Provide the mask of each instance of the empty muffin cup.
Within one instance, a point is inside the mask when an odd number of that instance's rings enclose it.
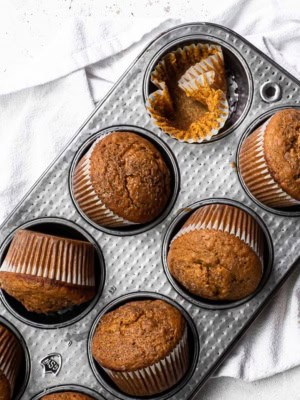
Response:
[[[273,208],[288,208],[300,205],[300,132],[299,128],[300,122],[300,110],[290,108],[277,111],[252,133],[244,139],[240,148],[238,159],[239,171],[244,182],[249,191],[258,201],[267,206]]]
[[[192,35],[184,38],[180,38],[169,43],[154,56],[147,69],[144,80],[144,96],[146,107],[155,124],[163,131],[179,141],[191,143],[203,143],[221,138],[235,129],[245,116],[249,108],[253,91],[253,87],[248,66],[241,55],[227,43],[217,38],[208,37],[204,35]]]

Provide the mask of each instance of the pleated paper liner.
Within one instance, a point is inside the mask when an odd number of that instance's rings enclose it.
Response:
[[[82,241],[53,236],[27,230],[20,229],[15,234],[6,256],[0,269],[0,272],[4,272],[28,275],[57,281],[76,286],[95,287],[94,262],[94,248],[90,243]]]
[[[0,323],[0,372],[2,372],[10,384],[11,396],[13,395],[16,380],[19,370],[22,358],[22,350],[20,345],[14,334],[2,325]]]
[[[207,205],[200,208],[193,213],[173,239],[172,242],[177,238],[192,231],[205,229],[208,230],[216,230],[228,233],[235,236],[240,239],[250,247],[257,255],[263,266],[263,233],[260,227],[253,217],[239,208],[230,205],[220,204],[214,204],[212,205]]]
[[[274,179],[270,172],[264,153],[264,138],[267,127],[272,118],[271,116],[267,121],[246,138],[242,145],[239,157],[239,163],[241,175],[246,185],[254,197],[262,203],[268,206],[276,208],[287,207],[291,207],[300,204],[300,201],[296,200],[283,190],[279,184]]]
[[[177,345],[170,354],[163,359],[148,367],[128,372],[115,371],[105,368],[103,368],[120,390],[132,396],[149,396],[161,393],[169,389],[178,383],[188,370],[189,366],[189,353],[187,328],[185,328],[183,336]]]
[[[191,143],[199,143],[217,134],[224,125],[229,115],[229,108],[226,95],[227,91],[223,54],[220,46],[199,43],[184,47],[167,54],[156,67],[151,76],[151,81],[159,88],[148,97],[146,105],[154,121],[162,130],[178,140]]]
[[[133,225],[137,224],[127,220],[117,215],[105,206],[105,205],[101,200],[94,189],[90,176],[91,166],[91,158],[94,149],[102,139],[110,134],[98,138],[86,154],[79,162],[75,170],[73,178],[73,185],[74,195],[77,202],[82,211],[93,221],[99,225],[115,228]]]

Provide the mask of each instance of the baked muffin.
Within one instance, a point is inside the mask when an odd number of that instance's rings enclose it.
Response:
[[[262,232],[260,227],[250,215],[236,207],[223,204],[213,204],[204,206],[195,211],[182,227],[171,243],[167,259],[169,271],[174,278],[191,293],[200,297],[212,300],[230,301],[242,299],[255,291],[258,286],[262,276],[263,258]]]
[[[262,125],[246,138],[241,148],[239,159],[240,171],[244,181],[251,193],[261,202],[271,207],[288,207],[300,204],[300,111],[295,109],[286,109],[277,112],[272,116]]]
[[[68,391],[70,392],[62,392],[50,394],[42,397],[42,400],[93,400],[93,398],[87,395],[80,393],[76,392],[72,392]]]
[[[188,353],[187,330],[185,319],[177,309],[165,301],[157,300],[145,300],[130,302],[103,316],[95,332],[92,343],[92,354],[94,358],[104,369],[120,390],[133,396],[149,396],[165,391],[177,383],[185,374],[189,366]]]
[[[138,135],[130,132],[112,132],[96,141],[85,156],[80,161],[75,170],[73,181],[74,195],[81,209],[91,220],[100,225],[112,227],[120,227],[128,225],[148,223],[157,217],[165,208],[170,196],[170,173],[160,152],[149,141]]]
[[[16,378],[18,374],[22,358],[22,350],[20,345],[14,334],[4,326],[0,324],[0,400],[11,400],[14,392]]]
[[[23,304],[28,311],[45,314],[58,311],[87,302],[95,296],[94,255],[94,247],[87,242],[59,237],[26,230],[18,230],[13,239],[6,256],[0,268],[0,287],[11,296]]]
[[[151,75],[151,82],[159,89],[149,95],[146,106],[155,124],[172,137],[180,141],[194,143],[209,140],[212,136],[217,134],[224,125],[229,115],[229,108],[227,100],[227,86],[222,48],[218,45],[199,43],[179,48],[165,55],[156,66]]]

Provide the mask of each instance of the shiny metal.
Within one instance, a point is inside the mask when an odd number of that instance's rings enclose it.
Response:
[[[281,87],[278,83],[274,82],[266,82],[261,86],[260,91],[260,95],[263,101],[267,102],[268,103],[273,103],[278,101],[281,99],[282,91]]]
[[[0,304],[1,314],[19,330],[27,345],[31,360],[30,381],[21,400],[29,400],[44,388],[77,382],[100,394],[108,400],[125,397],[116,391],[113,395],[104,383],[98,380],[90,365],[87,346],[89,334],[98,315],[112,302],[123,296],[140,291],[163,295],[183,308],[192,320],[199,336],[200,351],[195,368],[185,385],[168,394],[172,400],[196,399],[202,385],[225,358],[232,347],[254,319],[271,296],[297,266],[300,253],[300,238],[299,219],[286,215],[278,215],[263,207],[248,196],[240,182],[234,161],[240,138],[260,115],[265,116],[271,109],[269,104],[261,100],[260,89],[265,82],[273,81],[282,87],[282,96],[276,105],[283,107],[300,105],[300,85],[297,80],[244,39],[227,28],[207,23],[196,23],[177,27],[162,34],[148,46],[100,104],[61,154],[17,207],[1,227],[0,242],[8,245],[7,238],[19,227],[39,218],[59,218],[70,221],[83,230],[101,247],[106,267],[105,286],[99,299],[79,320],[69,321],[53,330],[46,325],[37,329],[30,325],[30,320],[20,319],[16,313]],[[274,262],[269,277],[259,292],[242,304],[224,309],[208,308],[192,301],[178,292],[169,281],[162,264],[162,248],[164,236],[178,214],[196,202],[214,197],[236,201],[252,210],[263,222],[270,234],[274,250]],[[168,146],[177,160],[181,177],[181,188],[173,208],[156,225],[145,231],[129,236],[122,236],[117,232],[106,232],[91,224],[78,210],[74,203],[69,185],[69,179],[76,158],[83,147],[96,135],[110,127],[129,125],[152,132],[160,141]],[[218,136],[219,140],[201,145],[181,143],[171,138],[155,127],[146,111],[144,98],[147,94],[150,72],[158,56],[173,46],[195,37],[221,43],[234,65],[229,68],[240,68],[239,100],[243,98],[232,120],[232,125]],[[57,376],[50,374],[44,375],[39,361],[51,353],[59,353],[62,358],[62,368]]]

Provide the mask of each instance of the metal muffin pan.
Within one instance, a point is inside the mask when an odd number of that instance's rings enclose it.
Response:
[[[41,391],[31,400],[39,400],[43,397],[47,395],[58,393],[71,391],[90,396],[96,400],[104,400],[104,398],[96,392],[88,388],[82,386],[76,385],[58,385],[60,386],[55,386]]]
[[[242,136],[257,118],[279,107],[299,106],[300,83],[288,73],[240,36],[224,27],[205,23],[196,23],[177,27],[164,33],[151,43],[131,66],[97,108],[60,155],[2,225],[0,235],[0,258],[2,258],[12,232],[31,221],[43,218],[58,218],[72,222],[89,234],[101,248],[105,262],[106,275],[104,289],[99,299],[89,312],[73,323],[53,329],[49,326],[37,328],[18,318],[5,303],[0,304],[1,314],[19,330],[27,345],[31,359],[30,379],[22,400],[33,399],[42,389],[77,383],[98,393],[108,400],[128,398],[116,390],[113,395],[106,384],[99,382],[89,362],[88,340],[94,321],[107,305],[130,293],[145,292],[163,295],[184,309],[193,322],[199,338],[199,357],[190,377],[184,384],[167,393],[166,397],[175,400],[195,399],[203,384],[224,359],[237,341],[274,293],[297,266],[300,241],[299,219],[288,215],[278,215],[271,212],[248,196],[240,182],[234,163],[238,146]],[[170,282],[164,270],[162,260],[163,240],[168,229],[178,214],[196,202],[214,198],[218,201],[237,201],[242,207],[247,206],[263,223],[270,235],[274,251],[273,263],[269,275],[258,292],[244,303],[224,309],[197,304],[179,293]],[[101,227],[94,226],[80,213],[74,203],[70,189],[70,178],[76,157],[89,139],[110,127],[123,127],[127,125],[151,132],[170,148],[177,161],[181,177],[181,189],[174,205],[155,226],[137,234],[104,231]],[[180,143],[162,132],[154,126],[145,108],[145,91],[149,85],[149,67],[156,64],[158,54],[173,46],[187,43],[192,38],[221,44],[228,54],[234,54],[231,59],[239,65],[230,68],[239,72],[242,65],[240,90],[239,102],[235,122],[218,135],[214,141],[200,145]],[[44,361],[53,357],[59,366],[56,371],[46,370]],[[275,96],[277,88],[278,84],[280,96]],[[244,83],[248,85],[248,90],[244,90]]]

